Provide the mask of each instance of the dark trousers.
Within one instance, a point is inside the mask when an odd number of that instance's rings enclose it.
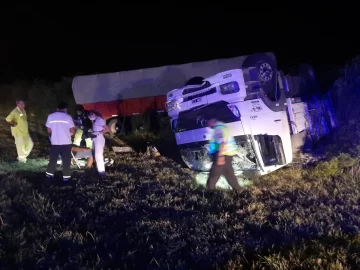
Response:
[[[217,165],[217,156],[213,156],[213,162],[209,175],[207,182],[207,188],[210,189],[214,189],[221,175],[225,175],[224,176],[231,187],[235,190],[240,190],[241,188],[234,173],[234,171],[232,165],[232,161],[233,157],[231,156],[225,156],[225,164],[223,165]]]
[[[71,164],[71,150],[72,146],[71,144],[69,145],[51,145],[50,152],[50,158],[46,173],[47,175],[52,176],[53,176],[56,169],[57,160],[60,153],[60,155],[62,160],[63,174],[63,178],[70,178],[71,176],[71,172],[70,168]]]

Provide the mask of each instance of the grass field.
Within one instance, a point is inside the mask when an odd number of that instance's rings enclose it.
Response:
[[[218,190],[209,192],[194,183],[195,173],[164,157],[152,159],[143,154],[125,154],[117,156],[110,154],[116,161],[105,180],[99,183],[93,171],[74,174],[74,181],[65,185],[60,182],[50,186],[45,185],[44,173],[47,163],[47,138],[40,132],[31,132],[36,145],[27,165],[19,165],[13,162],[16,156],[14,143],[7,126],[1,120],[0,127],[3,131],[0,135],[0,269],[217,269],[359,269],[360,265],[360,180],[356,175],[357,162],[345,154],[308,169],[292,168],[284,169],[254,181],[252,185],[239,192]]]

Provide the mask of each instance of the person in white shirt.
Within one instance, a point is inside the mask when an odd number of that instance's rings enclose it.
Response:
[[[47,178],[53,178],[56,167],[58,156],[60,155],[62,160],[63,170],[63,180],[68,181],[71,177],[71,173],[70,169],[71,163],[71,155],[72,141],[71,137],[75,132],[75,126],[72,118],[67,112],[67,105],[65,102],[61,102],[58,106],[57,111],[49,115],[46,122],[46,126],[50,135],[51,144],[50,153],[50,158],[46,173]]]
[[[92,122],[92,129],[93,147],[95,154],[94,153],[97,169],[100,176],[104,176],[105,174],[105,166],[103,152],[104,152],[105,142],[104,134],[110,131],[105,121],[102,117],[100,117],[98,113],[94,111],[89,111],[88,116],[88,117]]]

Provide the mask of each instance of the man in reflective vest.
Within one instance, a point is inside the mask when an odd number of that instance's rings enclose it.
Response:
[[[17,107],[11,111],[11,113],[6,117],[6,121],[11,125],[11,133],[15,140],[16,150],[17,148],[18,161],[24,163],[27,161],[28,156],[32,150],[34,144],[29,134],[27,116],[25,109],[25,104],[23,100],[17,100],[16,103]]]
[[[49,115],[46,122],[46,126],[48,131],[50,135],[51,144],[50,151],[50,159],[47,168],[46,172],[46,176],[51,179],[54,177],[54,173],[56,169],[57,160],[59,155],[61,155],[62,162],[63,168],[63,181],[68,181],[71,177],[71,172],[70,168],[71,162],[71,154],[72,144],[71,137],[75,132],[75,125],[73,120],[71,116],[67,114],[67,110],[68,106],[65,102],[60,102],[58,106],[57,111]]]
[[[92,149],[93,145],[92,139],[90,135],[90,131],[92,127],[92,123],[89,119],[87,115],[87,112],[82,105],[77,105],[76,108],[76,114],[74,118],[75,127],[76,131],[74,138],[73,143],[74,144],[78,146],[83,146],[81,141],[85,141],[85,146],[90,149]]]
[[[237,146],[234,139],[230,134],[229,130],[224,123],[221,122],[216,119],[212,119],[208,121],[208,126],[213,129],[213,134],[210,142],[210,146],[209,153],[212,157],[213,162],[212,165],[207,182],[207,189],[214,189],[221,175],[225,175],[224,176],[231,187],[235,190],[240,190],[241,188],[234,173],[234,170],[232,166],[232,162],[233,156],[237,154]]]

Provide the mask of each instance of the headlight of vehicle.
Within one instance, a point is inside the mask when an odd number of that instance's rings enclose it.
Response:
[[[178,104],[176,100],[173,100],[166,103],[166,109],[168,112],[173,110],[177,108]]]
[[[236,107],[238,106],[232,105],[228,105],[228,107],[236,117],[240,117],[240,112],[238,108]]]
[[[240,88],[238,82],[234,81],[235,82],[232,82],[221,85],[220,86],[221,93],[225,95],[227,94],[231,94],[234,93],[239,92]]]
[[[178,121],[179,120],[176,119],[172,120],[171,125],[173,131],[175,131],[177,126]]]

